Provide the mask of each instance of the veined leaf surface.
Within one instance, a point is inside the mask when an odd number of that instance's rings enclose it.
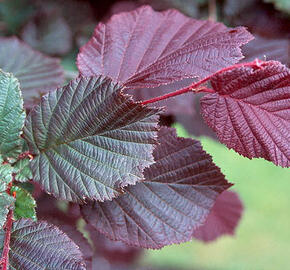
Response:
[[[143,178],[143,170],[154,162],[152,152],[156,143],[158,118],[157,113],[161,110],[146,107],[138,103],[133,102],[130,96],[122,94],[122,86],[105,77],[99,76],[97,77],[79,77],[68,85],[43,97],[41,103],[32,110],[27,119],[24,130],[24,134],[29,146],[30,152],[35,156],[31,164],[33,175],[33,180],[39,182],[46,191],[53,194],[57,197],[71,201],[80,202],[86,198],[100,200],[111,199],[122,192],[122,188],[129,184],[134,184]]]
[[[0,154],[4,158],[16,158],[20,152],[21,144],[20,136],[21,132],[24,122],[25,117],[25,113],[23,109],[23,101],[21,95],[19,84],[18,80],[10,73],[6,73],[0,70]]]
[[[43,222],[34,222],[28,219],[21,219],[13,223],[13,226],[11,236],[9,256],[9,270],[41,270],[45,269],[62,270],[85,270],[86,268],[83,261],[81,252],[77,246],[68,236],[53,225]],[[0,251],[2,254],[3,245],[5,234],[4,230],[0,230]]]
[[[78,67],[81,73],[86,76],[103,74],[112,78],[130,88],[147,88],[156,87],[189,77],[204,77],[222,68],[235,63],[243,57],[239,47],[254,38],[245,28],[241,27],[231,29],[220,23],[192,19],[175,10],[170,10],[162,12],[156,12],[149,6],[143,6],[133,11],[121,13],[112,17],[106,24],[100,23],[96,28],[93,36],[89,42],[81,48],[77,61]]]
[[[218,139],[228,147],[249,158],[257,158],[261,157],[283,167],[289,167],[290,163],[290,75],[290,69],[278,62],[273,61],[264,62],[255,68],[249,67],[238,67],[232,70],[215,75],[211,80],[212,87],[215,93],[204,96],[201,100],[201,112],[208,125],[216,132]]]
[[[126,187],[124,195],[107,202],[91,202],[86,205],[82,206],[82,213],[85,218],[93,227],[113,240],[120,240],[130,245],[146,248],[161,248],[166,245],[188,241],[192,238],[193,231],[204,222],[212,207],[219,193],[231,186],[225,179],[219,168],[215,166],[210,156],[203,151],[199,142],[191,139],[177,138],[174,129],[162,128],[159,133],[159,139],[160,143],[154,151],[155,163],[145,170],[145,181],[138,183],[134,186]]]

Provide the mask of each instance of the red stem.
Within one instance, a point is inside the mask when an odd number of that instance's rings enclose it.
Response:
[[[1,258],[0,263],[1,270],[8,270],[9,268],[9,255],[10,245],[11,233],[13,222],[13,209],[10,209],[8,213],[7,218],[4,229],[5,231],[5,237],[3,249]],[[11,189],[12,185],[12,181],[8,186],[7,193],[10,194]],[[16,198],[16,192],[13,192],[13,197]]]
[[[9,254],[10,246],[11,232],[13,221],[13,211],[11,208],[7,216],[7,220],[5,226],[5,232],[6,230],[4,244],[1,261],[0,262],[1,270],[8,270],[9,268]]]
[[[152,103],[163,100],[189,92],[193,92],[197,93],[198,92],[211,93],[215,93],[215,91],[206,87],[205,87],[201,85],[205,83],[208,81],[213,77],[224,72],[237,68],[241,67],[245,67],[262,68],[262,67],[265,62],[257,59],[253,61],[246,63],[242,63],[231,66],[228,67],[220,70],[201,80],[195,83],[194,83],[187,87],[164,95],[147,100],[143,101],[142,104],[144,105]]]

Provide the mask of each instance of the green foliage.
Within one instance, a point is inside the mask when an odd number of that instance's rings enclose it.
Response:
[[[35,212],[36,203],[34,199],[28,191],[17,186],[13,186],[11,189],[11,192],[16,192],[16,198],[14,214],[14,218],[17,220],[21,218],[32,218],[35,222],[37,218],[36,215],[36,210]]]
[[[3,164],[3,160],[1,156],[0,157],[0,229],[2,228],[5,223],[7,215],[9,211],[9,207],[12,205],[15,200],[15,199],[6,192],[8,185],[12,180],[12,167],[8,164]]]
[[[25,182],[32,179],[32,172],[29,166],[29,159],[25,158],[26,159],[21,159],[16,162],[13,167],[15,175],[15,180],[21,182]]]
[[[23,110],[23,101],[21,97],[20,86],[18,81],[12,74],[4,72],[0,70],[0,90],[1,88],[0,97],[0,153],[4,158],[16,158],[20,152],[21,144],[20,136],[22,127],[23,127],[25,117],[25,113]]]

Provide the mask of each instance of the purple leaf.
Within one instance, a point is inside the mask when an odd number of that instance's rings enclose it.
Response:
[[[7,72],[13,73],[16,78],[20,81],[20,85],[24,99],[24,105],[30,107],[34,104],[34,99],[38,98],[49,90],[58,86],[64,82],[63,71],[58,60],[44,55],[32,49],[27,45],[19,40],[15,37],[9,38],[0,37],[0,68]]]
[[[157,249],[169,244],[185,242],[191,239],[194,230],[204,222],[219,193],[231,186],[225,179],[219,168],[215,166],[210,156],[203,151],[199,142],[191,139],[177,138],[174,129],[162,128],[159,133],[160,145],[154,150],[155,163],[145,170],[145,181],[126,188],[124,194],[110,202],[90,202],[82,207],[83,216],[93,227],[113,240],[120,240],[132,246]]]
[[[45,191],[53,194],[59,198],[76,202],[83,202],[86,198],[100,200],[111,199],[122,192],[122,188],[129,184],[133,184],[143,179],[143,170],[154,162],[152,153],[156,143],[158,118],[159,109],[147,107],[132,101],[131,97],[122,93],[122,86],[113,82],[108,78],[99,76],[97,77],[79,77],[66,86],[48,94],[42,98],[41,103],[32,110],[27,118],[24,129],[24,136],[28,143],[30,152],[35,156],[31,164],[33,175],[33,180],[41,184]]]
[[[206,220],[205,224],[199,227],[194,233],[194,237],[204,242],[209,242],[215,240],[219,237],[223,235],[234,235],[236,227],[237,227],[242,215],[243,209],[243,205],[238,196],[237,193],[229,191],[225,191],[220,195],[219,195],[211,211]]]
[[[201,100],[201,112],[206,122],[216,133],[220,141],[244,156],[250,158],[261,157],[283,167],[289,167],[290,162],[290,150],[289,146],[290,140],[290,70],[279,62],[269,61],[256,68],[250,67],[239,67],[213,76],[211,80],[212,87],[216,93],[205,95]]]
[[[190,107],[195,109],[194,113],[188,114],[176,114],[175,117],[176,122],[177,122],[183,125],[187,132],[195,136],[207,136],[212,138],[216,140],[217,138],[214,132],[207,125],[204,121],[200,113],[200,99],[204,96],[199,94],[199,95],[195,94],[192,99]],[[183,96],[182,94],[181,97]]]
[[[156,87],[190,77],[204,77],[224,67],[235,63],[243,57],[239,47],[253,38],[242,26],[234,29],[227,28],[223,24],[209,21],[200,21],[187,17],[175,10],[170,10],[162,12],[154,12],[150,6],[143,6],[136,10],[115,15],[106,24],[100,23],[96,28],[92,39],[81,49],[77,59],[78,67],[81,73],[86,76],[102,74],[110,77],[130,88],[147,88]]]
[[[89,232],[90,238],[94,246],[95,253],[99,255],[97,256],[101,256],[113,264],[124,264],[129,265],[134,263],[140,257],[141,253],[141,249],[129,246],[120,241],[115,241],[111,240],[96,230],[89,223],[86,227],[86,230]]]
[[[81,232],[77,230],[77,222],[81,216],[80,217],[79,209],[79,205],[74,204],[70,203],[68,206],[68,211],[64,212],[59,209],[57,205],[58,201],[54,198],[44,193],[37,201],[37,215],[38,219],[47,221],[55,225],[69,236],[77,245],[80,249],[87,264],[91,259],[93,252],[91,247]],[[78,211],[71,211],[77,209]],[[77,214],[74,212],[78,212]]]
[[[28,219],[21,219],[15,222],[14,222],[11,236],[9,256],[9,262],[10,264],[9,269],[34,270],[46,269],[63,270],[63,269],[70,270],[86,270],[82,257],[82,255],[79,249],[70,238],[56,227],[45,222],[34,222]],[[0,252],[2,253],[4,237],[5,233],[2,229],[0,232]]]

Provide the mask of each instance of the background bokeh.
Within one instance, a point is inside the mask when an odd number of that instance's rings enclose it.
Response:
[[[210,138],[202,137],[200,139],[205,150],[212,155],[215,162],[226,176],[228,180],[235,184],[232,189],[237,191],[244,204],[245,208],[241,222],[237,229],[235,237],[225,236],[220,238],[214,242],[206,244],[194,240],[190,242],[179,245],[175,245],[167,247],[159,251],[151,251],[147,252],[143,260],[143,264],[153,264],[157,266],[165,266],[176,267],[172,269],[211,270],[260,270],[289,269],[290,239],[290,213],[289,209],[290,203],[290,184],[289,169],[283,169],[276,166],[271,163],[261,159],[250,160],[241,156],[232,150],[229,150],[224,146]],[[190,137],[186,132],[181,125],[176,125],[179,136]]]

